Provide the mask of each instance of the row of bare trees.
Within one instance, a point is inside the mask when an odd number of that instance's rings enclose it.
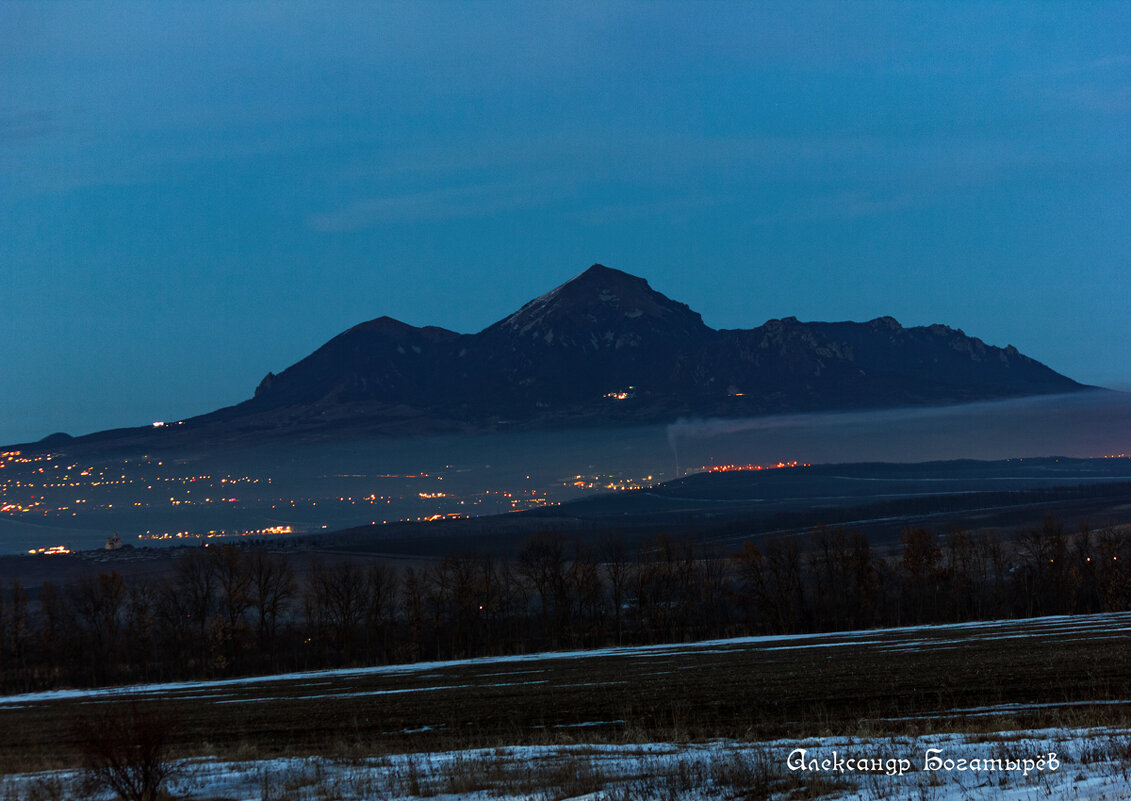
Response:
[[[180,553],[168,577],[127,579],[113,571],[93,572],[63,587],[44,582],[33,595],[17,583],[0,589],[0,685],[9,692],[69,685],[94,685],[452,658],[551,649],[675,641],[758,633],[788,633],[1008,617],[1131,609],[1131,542],[1113,529],[1068,531],[1051,518],[1042,526],[1006,537],[906,528],[896,550],[879,555],[862,533],[822,527],[807,535],[750,540],[735,553],[661,535],[633,545],[613,534],[591,544],[547,532],[530,537],[513,558],[460,554],[400,569],[378,561],[300,559],[262,549],[208,548]]]

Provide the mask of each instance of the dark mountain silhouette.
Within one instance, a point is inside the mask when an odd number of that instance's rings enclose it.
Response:
[[[806,323],[789,316],[751,329],[715,330],[705,325],[698,312],[653,290],[644,279],[596,265],[477,334],[460,334],[438,327],[419,328],[385,317],[357,325],[277,375],[268,373],[249,400],[156,432],[135,431],[137,436],[191,436],[236,441],[247,436],[340,436],[364,432],[403,434],[431,431],[597,424],[668,422],[683,416],[751,416],[771,413],[931,405],[1077,391],[1087,388],[1008,347],[999,349],[944,325],[904,328],[889,316],[866,322]],[[90,438],[122,436],[121,430]]]
[[[354,327],[278,375],[268,374],[251,400],[206,417],[217,420],[272,420],[271,425],[367,421],[374,426],[415,421],[409,428],[549,424],[576,422],[655,422],[687,415],[739,416],[780,412],[938,404],[1075,391],[1085,387],[1010,348],[997,348],[943,325],[905,329],[889,316],[864,323],[804,323],[790,317],[747,330],[714,330],[704,324],[698,312],[653,290],[644,279],[597,264],[477,334],[465,336],[437,327],[416,328],[384,317]]]

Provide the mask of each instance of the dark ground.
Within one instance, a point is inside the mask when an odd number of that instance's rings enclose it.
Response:
[[[177,749],[184,754],[250,755],[410,751],[558,741],[674,741],[726,737],[757,739],[838,734],[918,733],[1064,725],[1131,725],[1131,642],[1126,635],[1131,613],[730,641],[413,666],[141,689],[128,697],[175,720]],[[0,772],[70,764],[74,759],[73,719],[91,705],[115,701],[103,691],[83,697],[11,697],[0,700]]]

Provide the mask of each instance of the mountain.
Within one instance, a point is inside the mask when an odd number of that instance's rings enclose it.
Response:
[[[944,325],[904,328],[889,316],[864,323],[804,323],[791,316],[750,329],[713,330],[696,311],[653,290],[645,279],[597,264],[475,335],[465,335],[435,327],[418,328],[384,317],[351,328],[279,375],[268,374],[250,400],[202,419],[310,426],[355,422],[380,429],[384,424],[448,428],[593,422],[655,422],[692,414],[730,416],[796,411],[938,404],[1075,391],[1085,388],[1009,347],[999,349]]]
[[[905,328],[889,316],[867,322],[807,323],[792,317],[771,320],[753,329],[715,330],[704,324],[698,312],[653,290],[644,279],[596,264],[477,334],[461,334],[433,326],[418,328],[384,316],[355,326],[277,375],[269,372],[248,401],[182,422],[176,432],[237,440],[246,436],[342,436],[357,432],[407,433],[516,427],[667,422],[687,415],[732,417],[787,412],[931,405],[1077,391],[1087,388],[1008,347],[999,349],[944,325]]]

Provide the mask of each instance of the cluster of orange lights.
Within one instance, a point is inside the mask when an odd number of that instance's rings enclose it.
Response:
[[[73,553],[66,545],[58,545],[48,547],[28,550],[28,553],[32,555],[53,555],[68,554]]]
[[[789,462],[779,461],[778,463],[770,465],[756,465],[752,464],[740,465],[731,464],[723,465],[704,466],[700,468],[701,472],[710,472],[755,471],[799,467],[806,467],[811,466],[807,463],[801,463],[795,460]]]
[[[33,503],[29,505],[24,505],[16,503],[5,503],[0,505],[0,512],[21,513],[31,512],[34,507],[40,505],[37,503]]]
[[[0,460],[7,462],[22,464],[29,464],[42,461],[52,461],[54,458],[53,454],[48,453],[37,456],[23,456],[21,450],[0,451]],[[4,463],[0,462],[0,468],[7,467]],[[43,472],[41,468],[40,472]]]
[[[214,530],[204,533],[197,533],[186,531],[138,534],[138,539],[144,540],[203,539],[245,537],[280,535],[294,533],[293,527],[289,525],[277,525],[260,529],[235,531],[229,532],[225,530]]]

